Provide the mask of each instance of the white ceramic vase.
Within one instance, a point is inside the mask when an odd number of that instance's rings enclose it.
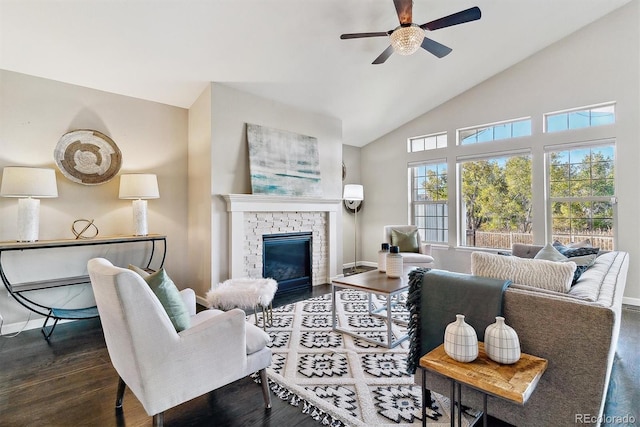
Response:
[[[476,359],[478,355],[478,342],[477,335],[473,327],[465,322],[465,316],[461,314],[456,314],[456,320],[448,325],[445,330],[444,341],[444,348],[446,353],[455,360],[461,362],[470,362]]]
[[[403,259],[399,252],[399,246],[391,246],[389,254],[387,254],[386,265],[386,271],[387,277],[392,278],[398,278],[402,277],[403,271]]]
[[[485,331],[484,340],[485,352],[490,359],[502,364],[512,364],[516,362],[520,359],[521,353],[520,345],[518,336],[515,330],[504,323],[504,317],[497,316],[495,323],[488,326]]]
[[[387,255],[389,254],[390,246],[388,243],[382,243],[381,245],[381,249],[378,253],[378,268],[379,272],[384,273],[386,272],[386,265]]]

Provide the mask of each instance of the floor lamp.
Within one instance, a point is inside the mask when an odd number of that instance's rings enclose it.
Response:
[[[352,270],[353,274],[358,272],[357,267],[357,213],[361,206],[363,199],[363,186],[358,184],[347,184],[344,188],[343,198],[346,208],[350,211],[354,212],[354,265]]]

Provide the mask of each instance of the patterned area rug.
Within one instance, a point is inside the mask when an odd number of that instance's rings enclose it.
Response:
[[[273,309],[274,325],[266,330],[272,336],[273,363],[267,370],[271,389],[275,395],[289,402],[325,425],[336,426],[404,426],[421,425],[421,389],[413,381],[413,376],[406,372],[406,360],[408,349],[408,340],[391,350],[348,335],[332,332],[331,315],[332,307],[331,294]],[[350,290],[337,292],[337,313],[341,326],[355,330],[364,335],[386,341],[386,325],[383,319],[368,314],[366,293]],[[449,426],[449,398],[433,393],[437,405],[432,409],[428,409],[428,425]],[[400,336],[405,333],[408,316],[404,302],[406,295],[400,297],[392,309],[393,317],[400,322],[394,322],[394,336]],[[384,300],[374,297],[374,302],[381,307]],[[468,426],[470,418],[464,418],[462,424]],[[247,320],[253,322],[254,316],[248,316]]]

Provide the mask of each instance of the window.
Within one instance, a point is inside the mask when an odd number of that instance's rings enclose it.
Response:
[[[545,114],[545,131],[549,133],[581,128],[605,125],[615,123],[615,104],[607,104],[603,105],[590,107],[554,113]]]
[[[459,162],[460,195],[461,209],[460,215],[462,223],[460,241],[463,246],[509,249],[513,243],[532,243],[532,214],[531,157],[529,153],[509,154],[497,157],[477,158]]]
[[[458,140],[460,145],[472,144],[499,140],[527,136],[531,136],[531,118],[526,118],[505,122],[462,129],[458,130]]]
[[[431,150],[439,148],[443,148],[447,146],[447,136],[446,132],[417,137],[411,138],[408,141],[408,152],[418,152],[427,150]]]
[[[565,243],[590,240],[591,244],[605,250],[614,250],[614,219],[615,189],[614,170],[615,152],[613,143],[608,144],[555,150],[547,152],[549,197],[552,239]]]
[[[447,166],[444,161],[410,166],[412,211],[412,221],[418,228],[423,239],[428,242],[443,243],[448,242],[448,205]]]

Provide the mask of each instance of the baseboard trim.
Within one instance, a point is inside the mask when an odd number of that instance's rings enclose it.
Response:
[[[376,262],[366,261],[359,261],[356,266],[364,266],[377,268],[377,264]],[[349,262],[351,263],[347,263],[343,264],[343,270],[349,269],[354,267],[354,262]]]
[[[636,306],[640,307],[640,298],[623,297],[622,303],[624,304]]]
[[[38,318],[27,320],[29,321],[22,321],[3,325],[1,330],[2,336],[11,335],[24,330],[38,329],[42,328],[44,320],[43,316]],[[58,325],[64,323],[80,320],[85,320],[83,319],[62,319],[58,321]],[[50,321],[48,328],[52,323]]]
[[[205,298],[198,295],[196,295],[196,303],[201,306],[207,308],[211,307],[210,306],[209,302]]]

